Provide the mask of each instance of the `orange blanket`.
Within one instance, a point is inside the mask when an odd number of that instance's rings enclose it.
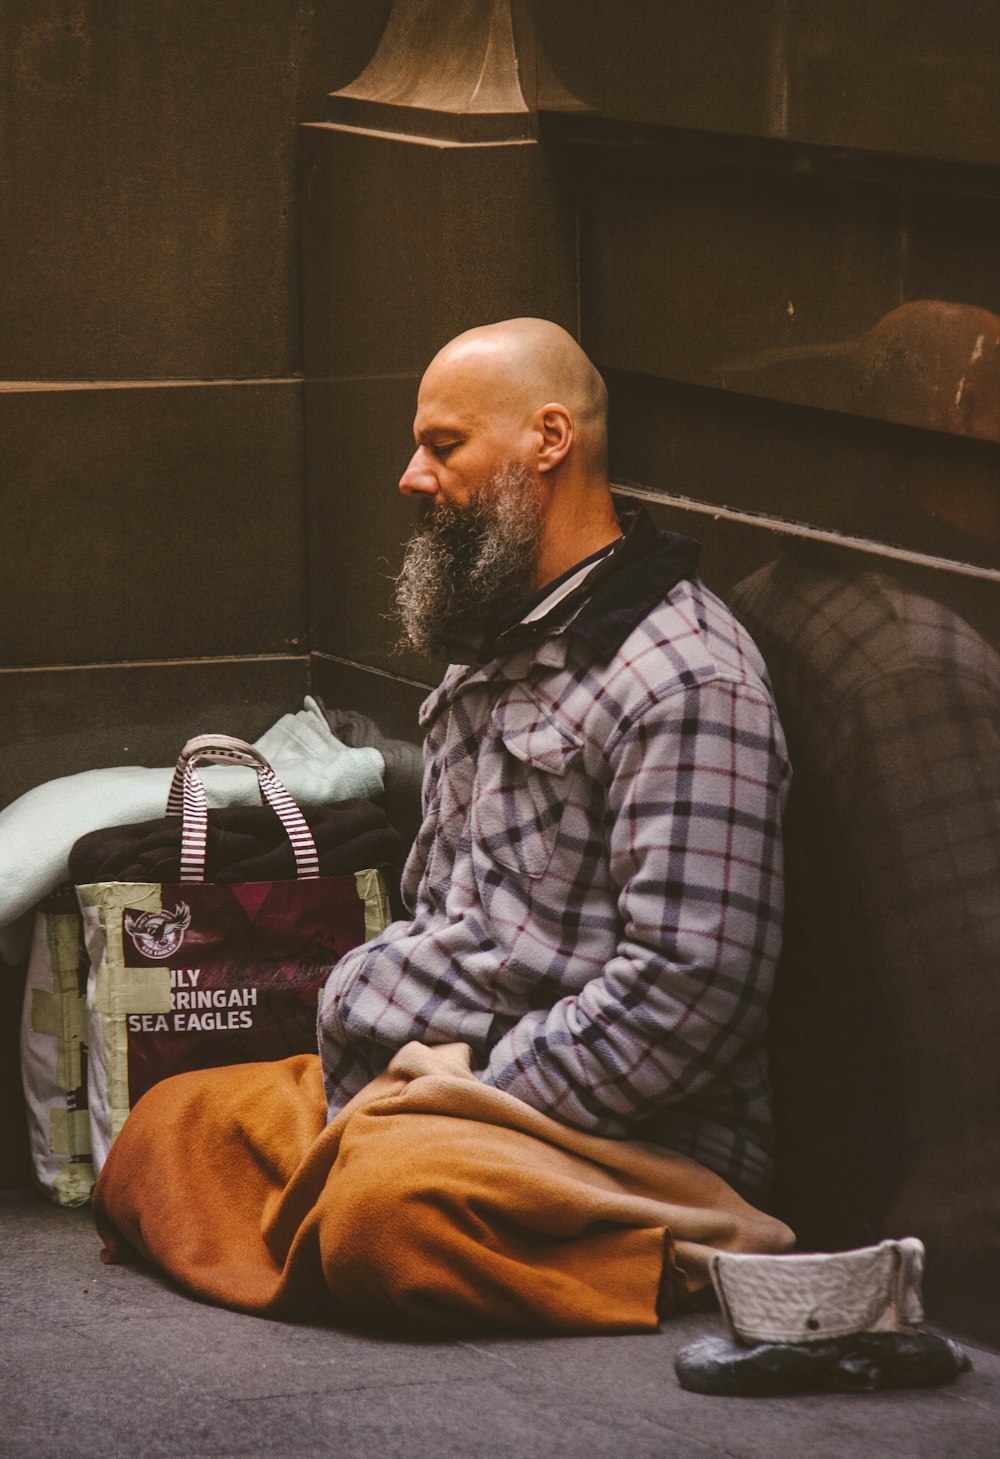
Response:
[[[794,1239],[786,1226],[748,1205],[722,1179],[688,1159],[647,1144],[607,1140],[571,1129],[474,1078],[465,1045],[430,1048],[412,1043],[327,1126],[319,1060],[314,1056],[188,1073],[163,1081],[139,1100],[112,1149],[93,1196],[107,1262],[144,1256],[198,1297],[262,1315],[326,1314],[346,1321],[375,1320],[435,1333],[482,1329],[577,1333],[653,1330],[662,1311],[706,1287],[712,1251],[781,1251]]]

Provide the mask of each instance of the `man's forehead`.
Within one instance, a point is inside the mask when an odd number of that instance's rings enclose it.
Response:
[[[495,413],[490,407],[489,393],[482,388],[481,383],[454,372],[435,371],[426,375],[419,388],[414,427],[415,434],[425,434],[452,429],[470,431],[481,425],[484,419]]]
[[[421,397],[418,401],[413,427],[415,437],[421,439],[458,433],[465,434],[473,430],[479,422],[475,414],[461,408],[459,404],[435,397],[425,399]]]
[[[441,423],[469,430],[493,423],[512,410],[518,391],[505,359],[495,348],[483,348],[475,342],[467,344],[460,342],[458,346],[448,346],[431,362],[419,386],[415,429],[429,430]]]

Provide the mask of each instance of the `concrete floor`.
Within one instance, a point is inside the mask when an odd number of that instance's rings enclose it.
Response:
[[[687,1340],[722,1327],[718,1315],[686,1316],[653,1336],[396,1343],[314,1325],[270,1322],[195,1303],[143,1269],[102,1266],[88,1210],[60,1211],[29,1191],[0,1192],[0,1225],[4,1256],[0,1285],[0,1449],[3,1459],[155,1459],[256,1459],[543,1459],[701,1459],[718,1454],[733,1459],[917,1459],[1000,1457],[1000,1357],[969,1347],[975,1370],[945,1388],[860,1396],[830,1395],[765,1400],[710,1398],[683,1392],[673,1376],[673,1355]]]

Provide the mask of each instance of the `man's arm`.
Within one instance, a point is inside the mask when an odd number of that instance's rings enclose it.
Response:
[[[635,1121],[668,1104],[685,1100],[725,1077],[739,1056],[762,1036],[780,940],[782,901],[781,812],[789,774],[782,735],[772,705],[761,688],[719,678],[656,702],[609,745],[611,779],[608,793],[610,869],[618,894],[621,931],[617,951],[600,976],[548,1009],[530,1011],[495,1045],[479,1078],[572,1125],[606,1135],[627,1135]]]

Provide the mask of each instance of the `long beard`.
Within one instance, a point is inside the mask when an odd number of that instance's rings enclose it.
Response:
[[[425,524],[408,542],[400,574],[395,580],[397,611],[403,630],[402,643],[428,655],[445,652],[449,643],[468,643],[481,637],[497,616],[515,606],[533,588],[541,531],[542,503],[529,470],[521,463],[508,463],[496,470],[472,495],[467,506],[444,505],[432,509]]]

